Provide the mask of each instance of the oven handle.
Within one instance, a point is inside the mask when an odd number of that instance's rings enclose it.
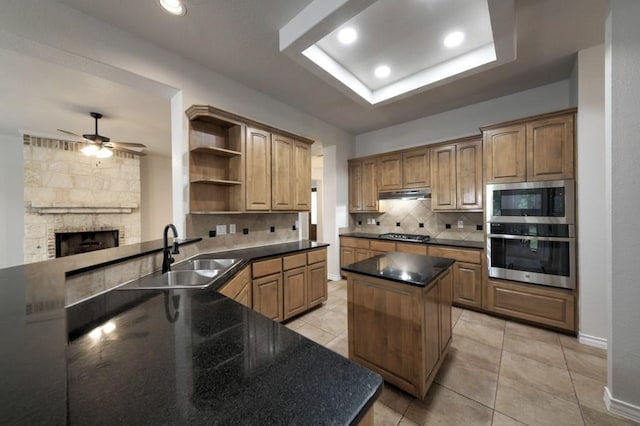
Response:
[[[568,237],[549,237],[527,236],[518,235],[502,234],[488,234],[487,237],[488,239],[493,238],[497,238],[515,240],[545,241],[560,242],[574,242],[576,238]]]

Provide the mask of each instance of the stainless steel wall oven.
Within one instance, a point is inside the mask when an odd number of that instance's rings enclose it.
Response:
[[[574,180],[563,181],[531,182],[487,185],[487,256],[489,277],[571,289],[575,288],[575,203]]]

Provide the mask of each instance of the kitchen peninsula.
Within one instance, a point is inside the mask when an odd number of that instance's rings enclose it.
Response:
[[[425,396],[449,349],[452,333],[451,311],[452,295],[452,259],[395,252],[388,252],[341,268],[347,276],[348,329],[349,358],[381,375],[387,381],[421,399]]]
[[[379,376],[217,292],[231,277],[224,278],[208,289],[156,290],[111,290],[64,309],[65,275],[74,270],[90,270],[89,258],[104,268],[107,257],[127,259],[135,255],[130,247],[121,247],[98,252],[0,270],[0,300],[5,301],[0,318],[0,330],[7,343],[0,352],[3,381],[0,402],[0,424],[84,424],[89,423],[124,424],[309,424],[318,422],[336,424],[367,424],[372,421],[373,404],[382,390],[382,380]],[[310,254],[327,245],[302,240],[294,242],[216,253],[220,257],[242,257],[244,265],[286,254]],[[24,305],[34,293],[53,302]],[[149,255],[155,254],[150,243],[139,248]],[[160,251],[161,242],[153,242]]]

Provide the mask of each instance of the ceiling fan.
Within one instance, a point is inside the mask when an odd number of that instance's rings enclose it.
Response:
[[[57,129],[58,131],[75,137],[81,139],[81,142],[88,144],[80,151],[87,156],[94,156],[98,158],[107,158],[113,155],[113,149],[131,153],[135,155],[147,155],[139,151],[127,148],[146,148],[146,145],[138,143],[120,142],[111,142],[109,137],[103,136],[98,133],[98,120],[103,117],[103,114],[95,112],[91,112],[90,114],[95,120],[95,133],[79,135],[62,129]]]

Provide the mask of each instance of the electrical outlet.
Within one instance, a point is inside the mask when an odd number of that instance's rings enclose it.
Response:
[[[244,235],[248,235],[249,233],[249,229],[247,228],[243,228],[243,233]]]
[[[381,223],[378,221],[377,220],[375,224],[377,225],[375,226],[380,226]]]
[[[212,238],[210,237],[215,237],[216,235],[216,231],[214,230],[209,230],[209,237]]]
[[[401,223],[400,222],[396,222],[396,226],[399,227],[401,226]]]
[[[418,224],[419,228],[424,228],[424,223],[420,223]]]
[[[358,225],[362,225],[362,221],[360,219],[358,222]]]
[[[221,224],[223,225],[216,225],[216,231],[217,235],[223,235],[227,234],[226,224]]]
[[[478,231],[482,231],[483,229],[483,225],[476,225],[476,230]]]
[[[271,226],[270,228],[270,232],[272,233],[275,232],[275,226]]]
[[[464,225],[463,220],[458,220],[457,223],[457,228],[462,229],[460,228],[464,228]]]
[[[236,224],[230,224],[229,227],[229,234],[235,234],[236,232]]]
[[[445,224],[445,229],[451,229],[451,224]]]

